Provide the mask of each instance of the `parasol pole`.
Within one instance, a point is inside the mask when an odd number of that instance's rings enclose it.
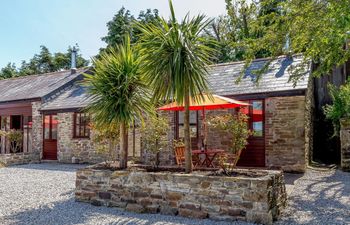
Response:
[[[206,126],[205,109],[203,105],[202,110],[202,145],[203,149],[205,149],[206,143]]]

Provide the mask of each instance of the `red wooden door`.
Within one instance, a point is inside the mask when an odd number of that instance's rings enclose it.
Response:
[[[43,145],[43,159],[50,160],[57,160],[57,123],[58,125],[57,115],[45,115],[44,118],[43,125],[44,135],[43,133],[44,138]]]
[[[247,148],[243,150],[239,161],[238,162],[238,166],[259,167],[265,167],[265,148],[264,115],[264,100],[249,100],[250,107],[243,108],[240,112],[247,114],[249,117],[249,128],[254,132],[252,136],[248,139],[248,143]]]

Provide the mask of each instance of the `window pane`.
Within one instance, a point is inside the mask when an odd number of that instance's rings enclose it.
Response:
[[[263,105],[262,101],[253,101],[252,104],[252,127],[254,132],[254,136],[261,137],[263,136]]]
[[[197,122],[197,111],[190,111],[190,124],[196,124]],[[179,115],[178,120],[179,124],[184,124],[184,113],[183,111],[179,111],[178,113]]]
[[[57,115],[52,115],[52,139],[55,140],[57,139],[57,130],[58,120]]]
[[[44,139],[50,139],[50,116],[44,116]]]

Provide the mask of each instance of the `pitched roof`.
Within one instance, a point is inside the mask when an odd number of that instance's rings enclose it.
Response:
[[[76,85],[71,86],[64,92],[60,95],[51,101],[48,101],[42,105],[41,110],[46,111],[52,110],[71,109],[85,108],[88,104],[92,102],[92,101],[91,97],[90,99],[87,93],[86,88],[78,84],[74,84]]]
[[[262,74],[260,81],[255,82],[257,76],[253,74],[255,70],[261,69],[270,59],[260,59],[253,61],[244,74],[241,80],[237,85],[235,81],[239,78],[244,67],[245,62],[236,62],[224,64],[218,64],[211,67],[208,78],[209,86],[212,92],[218,95],[231,95],[252,94],[274,92],[285,91],[302,90],[307,88],[310,71],[308,67],[305,72],[303,70],[303,77],[297,82],[295,87],[293,86],[293,82],[289,82],[291,73],[290,73],[289,69],[298,65],[302,65],[303,57],[299,56],[291,57],[282,56],[272,61],[268,68],[267,72]]]
[[[76,73],[72,74],[70,70],[50,73],[38,75],[34,75],[0,80],[0,102],[5,102],[21,100],[27,100],[46,97],[47,96],[66,85],[82,77],[83,72],[87,71],[86,67],[85,69],[78,69]]]
[[[261,59],[253,61],[249,68],[246,71],[241,81],[237,85],[235,82],[240,75],[244,66],[244,62],[236,62],[224,64],[217,64],[210,67],[208,79],[210,88],[213,94],[228,96],[233,95],[252,94],[273,92],[299,90],[303,90],[307,89],[307,85],[310,72],[309,70],[303,72],[303,78],[294,87],[292,82],[288,82],[291,74],[288,69],[292,66],[299,65],[302,61],[302,57],[296,57],[292,58],[284,57],[279,57],[271,63],[267,72],[262,75],[258,85],[255,81],[256,77],[252,71],[262,68],[270,59]],[[51,110],[70,109],[85,108],[92,100],[88,96],[84,87],[77,84],[70,87],[62,94],[51,101],[49,101],[42,106],[41,110]]]

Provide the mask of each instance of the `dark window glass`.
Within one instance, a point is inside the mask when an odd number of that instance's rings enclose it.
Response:
[[[89,138],[90,136],[90,124],[89,126],[90,120],[88,114],[84,113],[75,113],[74,116],[74,128],[73,126],[74,132],[74,137],[79,138]]]

